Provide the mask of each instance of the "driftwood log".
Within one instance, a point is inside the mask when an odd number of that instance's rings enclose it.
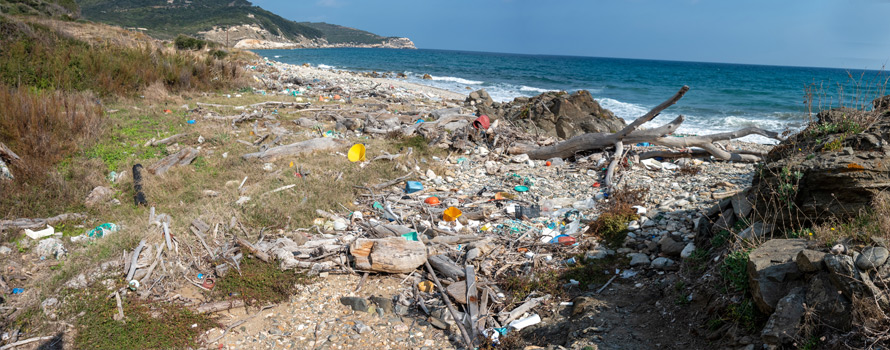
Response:
[[[78,213],[64,213],[66,214],[61,214],[54,217],[46,218],[36,218],[32,219],[28,218],[23,218],[11,220],[0,220],[0,230],[7,229],[34,229],[43,227],[47,225],[54,225],[59,222],[73,220],[78,220],[85,219],[86,215]]]
[[[344,144],[332,138],[316,138],[287,145],[270,148],[264,151],[245,154],[241,157],[246,160],[254,159],[267,160],[274,160],[281,157],[297,156],[317,151],[323,151],[335,149],[340,147]]]
[[[410,273],[426,262],[427,258],[426,246],[422,242],[416,241],[409,241],[401,237],[389,237],[380,239],[368,239],[360,238],[355,240],[350,246],[350,253],[355,260],[356,269],[393,273]]]
[[[199,152],[196,148],[188,147],[168,156],[153,164],[148,169],[150,173],[157,175],[161,175],[167,172],[172,167],[178,165],[188,165],[198,156]]]
[[[634,121],[619,132],[613,133],[591,133],[580,135],[552,145],[543,147],[536,147],[532,145],[518,145],[510,149],[510,153],[516,154],[527,153],[531,159],[542,160],[556,157],[561,158],[566,158],[581,152],[614,147],[616,151],[607,171],[606,184],[611,186],[611,179],[616,166],[623,157],[624,144],[628,143],[633,144],[643,142],[647,142],[651,144],[677,148],[697,147],[717,158],[723,160],[747,162],[755,162],[761,160],[761,156],[757,154],[740,153],[726,151],[716,146],[713,142],[734,139],[756,134],[774,139],[780,140],[780,134],[754,127],[750,127],[731,132],[687,137],[671,137],[670,134],[677,130],[684,120],[683,115],[679,116],[669,123],[656,128],[644,130],[636,130],[643,124],[653,119],[665,109],[674,104],[690,89],[684,85],[674,96],[655,107],[647,113]],[[676,156],[684,156],[693,153],[687,152],[678,152]]]

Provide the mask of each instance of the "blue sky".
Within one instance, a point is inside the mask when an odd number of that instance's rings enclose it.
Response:
[[[890,0],[749,0],[743,1],[707,0],[571,0],[558,2],[521,0],[453,0],[443,1],[421,0],[312,0],[299,2],[279,0],[253,0],[254,4],[296,21],[322,21],[356,28],[387,36],[406,36],[412,39],[418,48],[519,53],[653,59],[866,69],[880,69],[890,61],[890,33],[886,18],[890,18]]]

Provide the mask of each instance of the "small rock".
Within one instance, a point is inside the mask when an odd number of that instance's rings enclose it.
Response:
[[[219,196],[219,192],[212,190],[204,190],[203,193],[204,196],[209,197],[215,197]]]
[[[385,313],[393,313],[393,302],[391,298],[387,298],[378,296],[375,296],[370,298],[373,303],[377,305],[378,310],[382,310]]]
[[[498,173],[500,169],[500,165],[497,162],[493,161],[486,161],[484,164],[486,174],[490,175],[494,175]]]
[[[398,332],[406,332],[410,329],[409,328],[407,325],[403,324],[397,324],[393,326],[393,331]]]
[[[56,317],[55,309],[59,302],[57,298],[48,298],[41,303],[41,307],[45,315],[51,319],[55,319]]]
[[[0,255],[6,255],[10,253],[11,253],[12,249],[6,246],[0,246]]]
[[[631,267],[644,266],[648,265],[650,264],[650,260],[648,256],[644,254],[640,253],[632,253],[627,256],[631,258],[630,265]]]
[[[449,329],[449,325],[445,322],[439,319],[434,317],[430,317],[428,321],[433,327],[444,330],[448,330]]]
[[[681,258],[685,259],[689,258],[696,248],[694,244],[695,243],[689,242],[683,249],[680,254]]]
[[[340,300],[341,304],[351,307],[353,311],[368,312],[369,308],[368,300],[358,297],[341,297]]]
[[[87,287],[88,283],[88,282],[84,274],[79,274],[79,275],[65,283],[65,287],[75,289],[83,289]]]
[[[437,178],[437,176],[433,170],[432,169],[428,169],[426,172],[426,176],[429,180],[433,180]]]
[[[360,321],[356,321],[354,328],[357,333],[362,334],[372,331],[372,328],[369,326]]]
[[[585,252],[585,260],[594,260],[603,259],[607,257],[615,254],[615,251],[609,249],[603,248]]]
[[[527,155],[529,154],[521,154],[511,158],[511,161],[515,163],[525,163],[531,158]]]
[[[654,269],[663,270],[668,269],[674,267],[676,263],[672,260],[668,258],[664,257],[659,257],[652,261],[650,267]]]
[[[862,270],[870,270],[875,269],[883,265],[887,260],[890,253],[887,248],[881,247],[869,247],[864,249],[855,262],[857,267]]]
[[[250,201],[251,197],[247,196],[241,196],[236,202],[237,205],[242,205],[249,201]]]
[[[670,256],[680,256],[685,247],[683,244],[675,241],[668,235],[666,235],[658,242],[662,252],[663,253]]]
[[[264,163],[262,167],[263,170],[269,172],[271,172],[275,170],[275,167],[273,163]]]
[[[819,272],[824,266],[823,260],[826,254],[827,253],[806,249],[804,249],[797,254],[796,261],[799,270],[806,273]]]
[[[596,299],[591,297],[580,296],[573,299],[573,303],[572,316],[576,316],[587,312],[594,311]]]

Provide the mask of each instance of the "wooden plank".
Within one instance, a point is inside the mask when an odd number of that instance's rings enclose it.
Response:
[[[466,296],[470,323],[472,326],[470,330],[472,336],[475,338],[477,330],[475,326],[478,320],[479,311],[478,304],[478,294],[476,282],[474,266],[472,265],[465,265],[466,281]]]

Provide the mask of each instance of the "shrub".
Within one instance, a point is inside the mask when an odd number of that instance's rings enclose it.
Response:
[[[180,35],[175,38],[174,43],[175,47],[180,50],[202,50],[207,44],[207,42],[203,40],[183,35]]]
[[[738,250],[730,253],[725,259],[721,266],[720,273],[725,282],[737,292],[747,292],[748,288],[747,268],[749,252],[748,250]]]
[[[587,233],[592,234],[598,237],[608,246],[614,248],[620,247],[623,243],[628,231],[627,226],[628,223],[639,218],[633,206],[638,205],[642,202],[648,192],[644,189],[618,189],[612,192],[609,200],[603,208],[603,212],[600,215],[591,225]]]

